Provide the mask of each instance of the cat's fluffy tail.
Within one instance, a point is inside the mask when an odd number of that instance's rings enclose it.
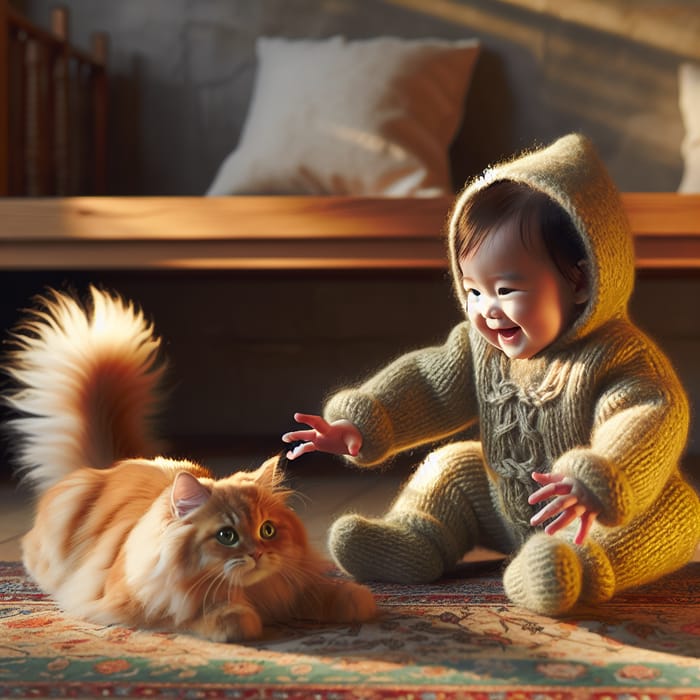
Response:
[[[53,291],[41,300],[41,307],[29,313],[13,335],[14,349],[9,356],[8,371],[16,384],[6,397],[6,403],[21,414],[9,421],[10,434],[15,441],[20,472],[39,491],[43,491],[74,469],[81,467],[106,468],[121,458],[154,456],[157,447],[151,435],[150,420],[157,407],[156,388],[165,367],[159,357],[160,339],[154,335],[152,325],[132,303],[91,287],[91,303],[83,305],[72,296]]]

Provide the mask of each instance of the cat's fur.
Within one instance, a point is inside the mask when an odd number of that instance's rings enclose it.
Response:
[[[157,387],[163,371],[159,340],[140,310],[120,297],[91,288],[91,304],[84,306],[74,296],[52,291],[16,331],[8,370],[16,385],[5,399],[21,415],[9,422],[17,443],[20,470],[38,494],[34,526],[22,541],[24,565],[35,581],[69,613],[102,624],[114,623],[165,630],[190,632],[218,642],[257,638],[265,625],[299,618],[340,623],[369,620],[377,613],[372,593],[363,586],[327,575],[328,563],[310,547],[303,524],[286,502],[290,492],[283,487],[276,457],[251,472],[242,471],[218,480],[205,468],[190,461],[157,458],[148,422],[157,405]]]

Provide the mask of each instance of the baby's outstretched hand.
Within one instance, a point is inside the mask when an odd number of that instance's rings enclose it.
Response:
[[[595,497],[578,479],[560,474],[549,474],[533,472],[532,477],[541,487],[529,496],[528,502],[532,505],[548,500],[554,499],[529,520],[532,526],[536,526],[547,520],[556,518],[544,528],[547,534],[553,534],[570,524],[575,518],[580,518],[580,523],[574,541],[578,546],[584,542],[600,510],[600,505]]]
[[[302,441],[292,449],[288,451],[286,455],[288,459],[292,460],[306,453],[314,451],[321,451],[333,454],[356,456],[362,445],[362,436],[360,432],[353,424],[346,420],[340,420],[329,423],[320,416],[311,414],[295,413],[294,418],[297,422],[307,424],[309,429],[296,430],[285,433],[282,437],[282,441],[286,443]]]

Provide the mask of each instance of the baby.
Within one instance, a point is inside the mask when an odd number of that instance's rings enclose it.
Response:
[[[658,347],[631,322],[627,310],[635,279],[632,239],[619,194],[588,139],[573,133],[546,147],[495,167],[468,185],[457,198],[449,219],[448,248],[456,294],[468,318],[454,328],[444,344],[405,354],[359,386],[341,391],[328,400],[322,416],[295,413],[295,419],[309,427],[284,434],[284,442],[303,441],[287,454],[291,460],[315,449],[345,456],[359,466],[377,466],[398,453],[421,444],[440,443],[417,469],[383,518],[373,519],[349,513],[332,524],[328,545],[337,563],[357,579],[428,583],[454,568],[464,554],[478,545],[513,555],[504,572],[505,591],[513,602],[543,614],[562,615],[579,603],[595,604],[610,599],[616,592],[657,579],[690,561],[700,537],[700,499],[680,474],[679,461],[687,440],[689,404],[672,366]],[[459,439],[459,434],[478,424],[479,441]]]

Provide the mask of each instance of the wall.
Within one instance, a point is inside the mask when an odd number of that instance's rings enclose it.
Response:
[[[255,70],[254,44],[257,36],[319,37],[340,34],[358,38],[387,34],[408,37],[438,36],[448,38],[479,37],[484,47],[466,109],[465,125],[453,151],[457,184],[496,159],[576,129],[592,136],[620,187],[629,191],[675,190],[680,180],[682,126],[677,104],[677,67],[684,56],[604,31],[530,11],[518,5],[544,6],[548,3],[498,2],[491,0],[157,0],[63,0],[71,12],[72,40],[87,48],[91,31],[106,30],[111,36],[110,73],[110,187],[113,194],[201,194],[206,188],[223,158],[236,145],[252,89]],[[636,3],[608,2],[596,14],[655,12],[659,32],[672,36],[674,24],[680,30],[698,20],[695,0],[669,3],[657,0],[644,3],[645,10],[634,10]],[[15,0],[35,21],[48,26],[49,12],[56,0]],[[593,0],[554,4],[560,13]],[[630,31],[641,22],[631,16]]]
[[[280,448],[279,435],[293,426],[293,411],[318,412],[326,395],[334,389],[357,381],[406,350],[443,341],[453,324],[461,318],[447,275],[439,271],[342,273],[318,272],[307,273],[147,272],[4,273],[5,292],[0,298],[0,327],[7,328],[16,322],[19,310],[47,285],[70,286],[83,293],[91,282],[117,291],[137,301],[154,321],[170,363],[167,398],[159,426],[178,453],[201,458],[202,454],[262,443],[274,450]],[[631,306],[632,317],[656,339],[675,364],[694,405],[689,452],[694,475],[700,485],[700,397],[700,315],[682,312],[697,301],[698,277],[646,275],[638,279]]]
[[[387,33],[402,36],[479,37],[484,47],[466,108],[465,126],[453,149],[458,183],[494,160],[538,141],[544,142],[573,129],[591,134],[620,188],[629,191],[675,190],[680,179],[682,126],[677,104],[677,69],[683,55],[492,0],[235,0],[64,0],[71,12],[74,42],[88,47],[90,31],[107,30],[111,37],[110,180],[112,194],[201,194],[224,157],[236,144],[251,93],[255,69],[254,46],[258,35],[364,37]],[[172,392],[164,414],[164,431],[176,444],[189,445],[259,436],[274,437],[290,427],[292,410],[318,410],[326,392],[344,382],[353,381],[405,349],[441,340],[458,316],[447,282],[438,273],[388,276],[365,275],[351,281],[345,275],[245,275],[105,274],[97,272],[53,275],[20,273],[6,278],[7,293],[0,301],[3,328],[10,326],[29,298],[49,284],[83,286],[92,281],[119,290],[140,302],[156,321],[172,361]],[[700,319],[682,311],[697,300],[697,278],[640,279],[631,311],[674,360],[696,406],[700,405]],[[50,0],[15,2],[36,21],[48,24]],[[700,413],[695,410],[690,451],[700,455]],[[671,3],[648,2],[645,7],[663,7]],[[692,2],[671,4],[691,8]]]

